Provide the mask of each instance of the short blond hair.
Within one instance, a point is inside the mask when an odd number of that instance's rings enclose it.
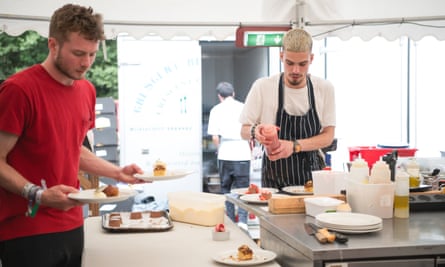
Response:
[[[282,46],[284,51],[299,52],[312,52],[312,42],[313,44],[312,38],[310,34],[304,30],[300,29],[292,29],[287,32],[283,38]]]

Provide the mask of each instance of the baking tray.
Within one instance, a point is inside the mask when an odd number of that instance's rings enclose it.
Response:
[[[102,228],[110,232],[155,232],[166,231],[170,230],[174,226],[168,212],[166,211],[144,211],[142,212],[113,212],[102,215]],[[116,218],[120,218],[120,224],[115,226],[110,224],[110,218],[112,218],[111,220],[115,220]],[[131,218],[136,215],[140,215],[140,218]]]

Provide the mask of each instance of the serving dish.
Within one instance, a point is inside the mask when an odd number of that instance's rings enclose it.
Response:
[[[154,232],[165,231],[169,230],[174,227],[171,219],[167,211],[144,211],[142,212],[113,212],[102,215],[102,228],[110,232]],[[119,226],[110,225],[112,220],[119,220],[120,217],[121,222]],[[138,218],[131,218],[133,217],[140,217]]]

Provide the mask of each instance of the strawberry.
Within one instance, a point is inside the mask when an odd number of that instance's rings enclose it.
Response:
[[[215,231],[218,232],[223,232],[225,231],[225,227],[224,224],[220,223],[215,226]]]

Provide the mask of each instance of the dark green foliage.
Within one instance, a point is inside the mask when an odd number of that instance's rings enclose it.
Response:
[[[41,36],[34,31],[27,31],[19,36],[11,36],[4,33],[0,33],[0,80],[4,80],[9,76],[22,69],[35,64],[41,63],[46,57],[48,52],[47,43],[47,38]],[[96,60],[91,69],[87,74],[87,77],[96,87],[98,97],[103,97],[110,96],[117,99],[118,95],[117,80],[117,44],[116,40],[106,40],[107,57],[104,60],[102,43],[97,55]]]

